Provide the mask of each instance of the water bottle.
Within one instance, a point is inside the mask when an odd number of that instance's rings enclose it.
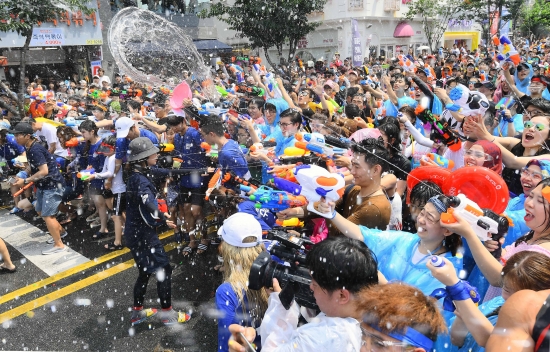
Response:
[[[432,265],[435,267],[443,267],[445,264],[444,260],[441,257],[433,255],[430,260]]]

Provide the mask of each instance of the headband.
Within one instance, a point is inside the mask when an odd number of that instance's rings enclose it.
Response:
[[[431,203],[432,203],[438,212],[439,213],[441,214],[447,211],[447,207],[439,198],[439,196],[433,196],[427,201]]]
[[[424,349],[429,352],[433,347],[434,342],[426,336],[418,331],[411,327],[407,327],[404,334],[400,334],[396,332],[387,333],[387,335],[402,342],[404,342],[414,347],[419,347]],[[374,325],[369,325],[374,329],[378,331],[382,332],[378,326]]]
[[[545,86],[547,86],[547,83],[539,77],[535,77],[531,79],[531,82],[538,82],[544,85]]]

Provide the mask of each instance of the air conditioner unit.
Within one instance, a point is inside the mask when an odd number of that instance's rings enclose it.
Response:
[[[401,0],[384,0],[384,11],[398,11],[400,10]]]

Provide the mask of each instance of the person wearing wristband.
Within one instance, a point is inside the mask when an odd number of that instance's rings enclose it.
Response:
[[[358,293],[355,305],[360,323],[361,352],[382,351],[401,351],[430,352],[438,335],[445,332],[445,323],[434,299],[424,294],[415,287],[398,282],[384,285],[376,285],[363,289]],[[245,328],[235,324],[228,327],[233,337],[229,342],[229,352],[245,352],[244,343],[240,334],[241,332],[249,342],[254,340],[255,330],[251,328]],[[296,345],[291,351],[311,351]]]
[[[539,115],[533,117],[524,123],[524,130],[520,139],[515,137],[496,137],[487,131],[481,116],[472,116],[465,120],[463,127],[464,132],[468,135],[478,140],[486,140],[495,143],[500,148],[502,155],[502,163],[507,166],[503,169],[502,176],[508,186],[510,192],[516,196],[522,193],[519,170],[527,165],[527,163],[533,159],[543,159],[548,157],[542,156],[550,153],[550,140],[549,136],[550,126],[550,115]]]
[[[440,221],[441,214],[447,211],[447,207],[440,196],[434,196],[427,201],[416,220],[417,234],[400,231],[383,231],[356,225],[335,211],[333,202],[320,201],[313,204],[318,211],[330,215],[332,225],[347,237],[363,241],[376,255],[379,261],[378,269],[388,281],[397,280],[416,286],[425,294],[429,296],[436,288],[442,288],[442,284],[432,277],[426,265],[426,261],[433,255],[438,255],[446,258],[452,262],[452,266],[457,273],[462,269],[462,258],[456,254],[461,244],[460,236],[443,227]],[[444,345],[450,343],[449,335],[442,335],[437,339],[436,350],[445,350]],[[448,324],[453,314],[448,312],[442,312]]]
[[[550,257],[541,253],[530,251],[523,251],[513,255],[506,263],[502,270],[502,281],[503,289],[502,296],[498,296],[478,307],[475,305],[468,289],[453,293],[450,298],[458,313],[456,319],[452,322],[451,333],[453,345],[460,347],[459,352],[466,351],[478,352],[484,349],[497,321],[499,308],[514,293],[521,290],[529,290],[540,291],[550,288]],[[459,280],[453,270],[446,265],[447,261],[443,258],[445,265],[438,267],[428,263],[433,276],[446,285],[448,289],[463,289],[469,286]]]

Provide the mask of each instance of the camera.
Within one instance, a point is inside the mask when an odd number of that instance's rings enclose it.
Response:
[[[259,255],[253,263],[249,275],[249,288],[256,290],[266,287],[272,287],[273,278],[277,279],[282,289],[279,295],[280,301],[288,311],[294,299],[301,306],[317,310],[319,310],[312,292],[309,287],[311,282],[311,277],[309,269],[305,266],[306,256],[304,253],[305,249],[305,245],[313,245],[312,241],[278,230],[268,231],[267,238],[272,241],[268,248],[268,252],[264,252]],[[275,256],[285,263],[283,264],[271,258],[270,255]],[[287,262],[289,266],[285,266]]]

